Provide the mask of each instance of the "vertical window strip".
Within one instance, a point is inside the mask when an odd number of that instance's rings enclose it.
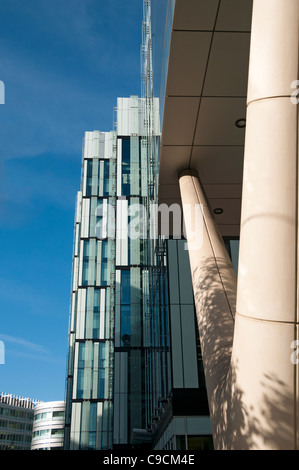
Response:
[[[91,196],[98,196],[99,178],[99,160],[95,158],[92,161],[92,172],[91,191]]]

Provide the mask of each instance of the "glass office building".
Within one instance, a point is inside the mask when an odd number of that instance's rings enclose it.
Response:
[[[147,210],[149,190],[147,144],[144,124],[145,100],[134,96],[128,98],[119,98],[117,104],[117,130],[106,133],[85,132],[81,189],[78,194],[75,227],[72,296],[69,331],[69,359],[67,385],[66,431],[66,449],[106,449],[131,443],[133,429],[145,429],[147,420],[145,402],[146,379],[144,374],[146,358],[145,350],[149,342],[149,316],[148,307],[149,285],[147,220],[143,217],[142,209]],[[158,101],[154,102],[154,113],[158,114]],[[155,131],[158,139],[159,133],[158,127]]]
[[[159,212],[152,211],[156,195],[155,165],[148,157],[148,137],[144,128],[145,100],[134,96],[117,100],[117,130],[109,133],[85,132],[81,190],[77,195],[71,308],[70,320],[65,441],[65,449],[107,449],[148,444],[156,448],[185,448],[192,436],[202,436],[204,444],[210,434],[209,418],[196,324],[189,261],[184,240],[152,236],[157,233],[152,229],[158,221]],[[159,147],[159,126],[157,125],[151,146],[156,154]],[[154,113],[158,119],[158,100],[154,100]]]

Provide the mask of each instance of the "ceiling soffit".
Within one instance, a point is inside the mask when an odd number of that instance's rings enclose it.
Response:
[[[193,168],[197,170],[212,208],[221,205],[223,209],[222,214],[216,216],[223,234],[238,235],[239,231],[245,128],[236,126],[236,122],[241,119],[246,119],[246,104],[252,8],[252,0],[183,0],[176,0],[170,49],[162,133],[159,185],[159,201],[169,203],[180,202],[178,174],[182,169]]]

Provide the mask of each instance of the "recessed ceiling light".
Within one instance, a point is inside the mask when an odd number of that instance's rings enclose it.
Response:
[[[221,208],[216,208],[215,210],[214,208],[214,213],[218,215],[223,213],[223,209]]]
[[[246,119],[245,119],[241,118],[243,119],[238,119],[235,124],[237,126],[235,127],[241,128],[245,128],[246,126]]]

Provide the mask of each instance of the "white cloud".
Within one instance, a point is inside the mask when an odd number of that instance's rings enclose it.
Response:
[[[40,361],[54,364],[61,365],[65,364],[65,357],[57,357],[50,351],[43,346],[39,344],[34,343],[23,338],[11,336],[10,335],[0,334],[0,340],[3,341],[5,349],[5,362],[8,366],[11,358],[12,357],[17,357],[27,361],[37,360]]]
[[[37,353],[42,353],[44,354],[49,352],[41,345],[34,343],[22,338],[11,336],[3,334],[0,334],[0,340],[2,340],[5,344],[7,343],[11,343],[15,345],[20,346],[28,350],[33,351]]]

